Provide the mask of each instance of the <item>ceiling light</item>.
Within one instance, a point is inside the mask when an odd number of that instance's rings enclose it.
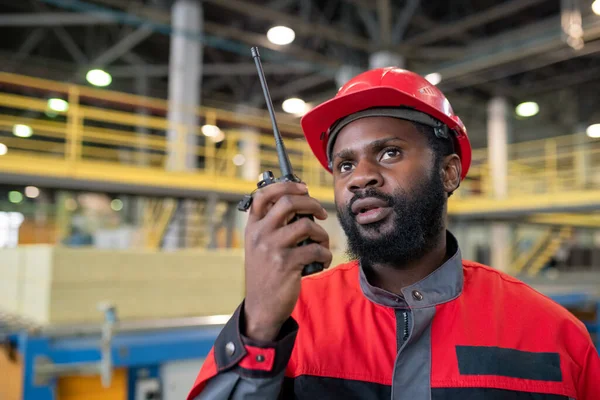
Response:
[[[218,143],[222,142],[225,138],[225,133],[224,135],[223,131],[219,130],[217,134],[215,136],[211,136],[210,138],[213,142]]]
[[[304,100],[297,98],[289,98],[282,103],[282,107],[285,112],[296,115],[304,115],[307,110],[307,105]]]
[[[530,117],[535,115],[538,114],[539,110],[539,105],[535,102],[526,102],[519,104],[516,108],[516,112],[518,116],[523,117]]]
[[[23,200],[23,196],[20,192],[16,191],[10,191],[8,195],[9,200],[11,203],[18,204],[22,202]]]
[[[586,131],[587,136],[588,136],[591,138],[600,138],[600,123],[598,123],[589,126]]]
[[[214,125],[207,125],[209,124],[202,126],[201,131],[205,136],[210,137],[217,137],[221,131],[220,128]]]
[[[13,127],[13,134],[18,137],[25,138],[31,137],[33,133],[33,131],[31,127],[27,125],[19,124],[15,124]]]
[[[593,12],[597,15],[600,15],[600,0],[597,0],[592,3],[592,8]]]
[[[7,146],[5,144],[1,143],[0,144],[0,156],[2,156],[6,154],[7,154],[8,150]]]
[[[40,191],[37,187],[33,186],[27,186],[25,189],[25,193],[26,197],[31,198],[33,199],[38,197],[40,193]]]
[[[48,108],[53,111],[60,112],[64,112],[68,111],[69,106],[67,101],[64,100],[59,98],[50,98],[48,101]]]
[[[243,154],[236,154],[233,158],[233,163],[237,166],[242,166],[245,162],[245,158]]]
[[[295,38],[295,32],[291,28],[284,26],[276,26],[269,29],[267,33],[267,37],[270,42],[277,45],[285,45],[289,44],[293,42]]]
[[[110,74],[102,70],[98,69],[88,71],[86,75],[86,80],[91,84],[95,86],[102,87],[108,86],[112,82],[112,78]]]
[[[434,72],[436,73],[431,73],[426,75],[425,78],[428,81],[433,85],[436,85],[440,83],[442,79],[442,77],[440,73]]]
[[[110,204],[112,210],[115,211],[121,211],[123,208],[123,204],[122,200],[118,199],[113,199]]]

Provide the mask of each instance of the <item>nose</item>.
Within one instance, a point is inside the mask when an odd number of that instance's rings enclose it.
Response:
[[[347,185],[348,190],[353,193],[359,190],[363,190],[370,187],[380,187],[383,183],[383,179],[377,167],[367,161],[361,161],[356,166]]]

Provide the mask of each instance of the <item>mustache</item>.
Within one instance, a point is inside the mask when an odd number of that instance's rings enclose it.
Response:
[[[356,215],[352,210],[352,206],[357,200],[367,198],[376,198],[380,200],[385,201],[388,207],[392,206],[394,203],[394,197],[377,191],[375,188],[371,187],[361,191],[357,191],[350,201],[348,203],[346,207],[346,211],[351,215]]]

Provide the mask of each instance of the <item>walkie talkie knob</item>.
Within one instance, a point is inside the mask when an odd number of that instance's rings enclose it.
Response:
[[[260,180],[257,185],[259,189],[260,188],[267,185],[275,182],[275,178],[273,173],[271,172],[273,171],[266,171],[261,174],[261,180]]]

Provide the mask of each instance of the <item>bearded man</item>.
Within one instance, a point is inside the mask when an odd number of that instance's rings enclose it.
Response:
[[[313,109],[301,119],[305,136],[319,162],[333,174],[337,216],[348,238],[348,247],[354,261],[302,279],[303,266],[315,262],[331,264],[327,232],[308,217],[290,223],[294,214],[311,214],[325,220],[327,213],[302,184],[292,182],[271,184],[257,191],[251,207],[245,238],[246,297],[217,339],[189,395],[189,399],[391,399],[414,400],[494,399],[513,400],[600,399],[600,360],[585,326],[566,310],[518,280],[489,267],[462,259],[457,239],[446,229],[447,199],[456,190],[470,167],[471,149],[465,128],[442,93],[419,75],[392,67],[363,72],[341,88],[335,98]],[[314,243],[303,246],[296,245],[308,238]]]

